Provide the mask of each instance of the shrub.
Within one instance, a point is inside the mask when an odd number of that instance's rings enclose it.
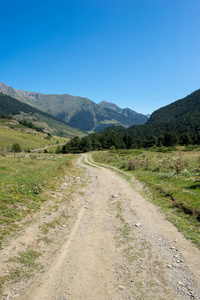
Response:
[[[22,151],[21,147],[19,143],[14,143],[11,148],[11,152],[12,151],[16,153],[18,153]]]
[[[174,161],[174,168],[177,174],[180,174],[182,170],[183,171],[188,165],[188,161],[186,160],[184,160],[180,157],[178,158]]]
[[[113,151],[114,153],[116,149],[114,145],[113,144],[110,148],[111,152]]]
[[[123,161],[121,165],[121,168],[127,168],[127,162],[125,161]]]
[[[151,168],[151,162],[148,158],[146,159],[142,162],[142,166],[143,170],[150,170]]]
[[[128,162],[127,165],[127,169],[130,170],[134,170],[139,169],[140,165],[140,163],[138,159],[134,158],[135,159],[131,158]]]

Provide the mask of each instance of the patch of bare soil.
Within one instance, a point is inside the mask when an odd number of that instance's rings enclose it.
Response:
[[[59,190],[52,195],[56,200],[56,204],[52,199],[45,203],[41,211],[36,216],[32,216],[33,222],[26,226],[15,239],[10,238],[1,253],[0,258],[1,264],[0,269],[2,277],[10,270],[21,270],[21,274],[16,272],[4,288],[1,299],[31,299],[63,300],[68,299],[96,299],[100,300],[135,299],[200,299],[200,270],[199,266],[200,258],[199,250],[189,241],[185,239],[154,205],[147,201],[125,180],[112,171],[102,167],[94,167],[87,159],[87,155],[83,155],[77,164],[77,176],[63,178],[63,182]],[[26,260],[23,264],[15,258],[31,249],[41,254],[35,263],[34,271],[30,274],[31,264],[27,267]],[[86,161],[84,174],[79,175],[78,165],[83,165],[82,158]],[[72,193],[72,185],[76,186]]]

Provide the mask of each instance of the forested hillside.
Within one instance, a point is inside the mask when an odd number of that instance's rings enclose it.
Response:
[[[21,102],[9,96],[2,93],[0,93],[0,114],[5,115],[10,115],[14,116],[17,120],[25,121],[25,120],[32,123],[37,127],[44,129],[44,131],[52,133],[59,136],[72,137],[76,135],[82,135],[82,133],[66,124],[63,120],[63,122],[54,116],[47,113],[41,111],[27,104]]]
[[[173,132],[179,135],[186,132],[192,135],[197,134],[200,130],[200,90],[197,91],[184,98],[173,103],[160,109],[155,111],[151,116],[147,123],[143,125],[133,125],[126,129],[117,126],[113,126],[105,130],[108,131],[115,131],[120,132],[127,133],[136,138],[145,138],[149,135],[154,135],[157,137],[164,135],[166,133]]]
[[[83,152],[91,150],[106,149],[113,147],[117,149],[124,149],[158,147],[166,147],[178,145],[184,145],[195,144],[200,145],[200,89],[190,95],[167,106],[158,110],[154,113],[152,115],[147,123],[143,125],[134,125],[128,128],[127,129],[121,126],[110,126],[100,133],[91,135],[82,139],[74,139],[61,150],[64,152]]]
[[[21,102],[17,100],[16,99],[2,93],[0,93],[0,114],[13,115],[21,114],[19,113],[22,112],[30,114],[38,113],[44,116],[49,117],[55,120],[59,120],[56,117],[44,112],[40,111],[37,109],[27,104]]]
[[[200,89],[181,99],[176,101],[168,105],[157,110],[152,114],[147,122],[147,124],[159,124],[163,123],[166,124],[170,123],[176,119],[179,118],[179,119],[182,124],[186,124],[191,122],[194,123],[198,121],[198,118],[200,110]],[[187,122],[188,117],[189,117],[189,121]]]

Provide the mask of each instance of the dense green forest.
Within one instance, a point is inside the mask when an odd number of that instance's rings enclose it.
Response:
[[[4,114],[0,114],[0,119],[13,119],[13,117],[9,115]]]
[[[179,120],[181,117],[185,122],[187,118],[190,117],[190,122],[194,117],[195,121],[197,121],[197,117],[199,117],[200,107],[200,89],[181,99],[176,101],[172,103],[153,112],[153,113],[147,122],[147,124],[162,124],[160,123],[168,124],[175,121],[178,117]]]
[[[126,133],[125,134],[114,131],[104,132],[96,134],[92,134],[88,136],[81,138],[75,137],[62,147],[57,147],[56,153],[81,153],[89,151],[107,149],[133,149],[157,147],[170,147],[178,145],[186,145],[193,144],[200,145],[200,132],[194,135],[187,132],[179,135],[174,132],[169,132],[159,137],[153,136],[155,135],[150,135],[143,139],[137,138],[138,139],[133,138],[130,134]]]
[[[72,152],[77,153],[94,150],[115,148],[118,149],[124,149],[158,147],[166,146],[167,147],[178,145],[200,144],[200,90],[197,91],[188,96],[169,105],[154,112],[145,125],[134,125],[128,128],[127,129],[121,126],[117,126],[113,125],[105,129],[103,132],[92,134],[81,139],[77,138],[73,139],[60,150],[61,152],[66,153]]]
[[[106,129],[107,132],[114,131],[125,134],[126,132],[132,136],[132,137],[137,138],[145,139],[150,135],[154,135],[157,137],[163,136],[167,133],[173,132],[177,134],[178,136],[184,133],[188,133],[192,136],[196,135],[200,130],[200,90],[197,91],[186,97],[158,110],[153,113],[147,123],[143,125],[134,125],[126,129],[120,126],[112,126]]]

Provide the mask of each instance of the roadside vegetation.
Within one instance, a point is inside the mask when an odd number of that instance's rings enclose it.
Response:
[[[28,215],[30,215],[34,212],[38,211],[43,203],[50,198],[46,193],[56,189],[59,186],[61,178],[66,172],[70,172],[73,166],[74,155],[60,155],[22,153],[18,154],[12,154],[0,156],[0,217],[0,248],[5,237],[9,234],[17,231],[21,229],[20,221],[21,221]]]
[[[144,184],[144,191],[153,203],[161,207],[165,211],[167,218],[175,224],[179,230],[183,232],[187,238],[191,239],[199,248],[200,246],[200,167],[200,148],[187,147],[171,148],[157,148],[152,148],[148,150],[141,149],[129,150],[115,150],[115,149],[105,152],[93,152],[92,157],[96,162],[114,167],[128,174],[130,179],[134,175],[138,180]]]

